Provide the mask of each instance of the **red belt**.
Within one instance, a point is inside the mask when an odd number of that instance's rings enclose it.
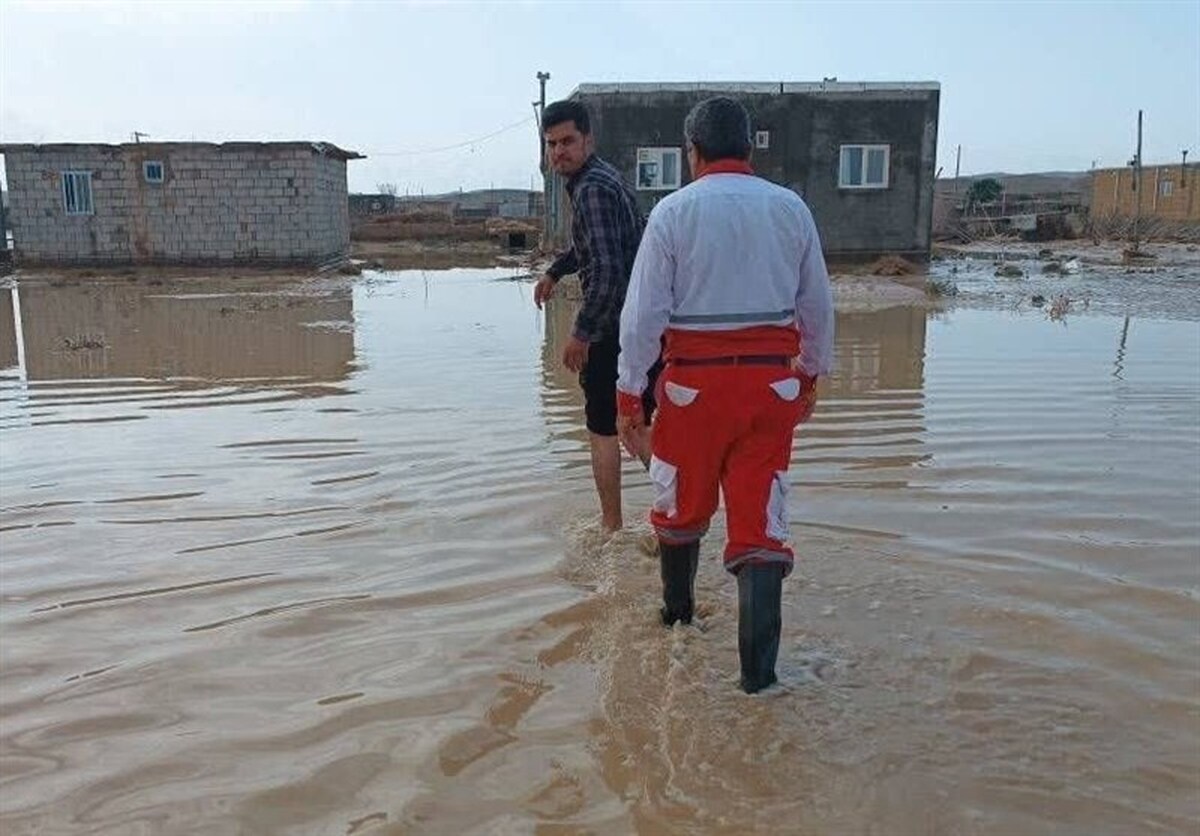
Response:
[[[681,366],[697,366],[714,365],[718,366],[733,365],[756,365],[779,366],[790,366],[793,358],[783,355],[731,355],[705,358],[673,358],[668,363]]]

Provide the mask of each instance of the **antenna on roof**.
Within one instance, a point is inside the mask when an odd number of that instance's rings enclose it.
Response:
[[[140,139],[143,137],[149,138],[151,136],[147,133],[134,130],[132,134],[133,141],[136,143],[140,143]]]

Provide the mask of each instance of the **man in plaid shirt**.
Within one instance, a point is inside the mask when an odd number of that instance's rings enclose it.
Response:
[[[622,528],[620,487],[621,463],[616,424],[616,392],[619,322],[631,271],[645,223],[634,195],[615,168],[595,155],[588,112],[580,102],[562,101],[546,106],[541,123],[549,161],[555,172],[567,177],[567,192],[573,208],[570,249],[558,257],[535,286],[534,299],[539,309],[552,296],[557,282],[564,274],[579,273],[584,298],[561,358],[566,368],[579,374],[585,398],[585,409],[594,477],[601,504],[603,526],[610,531]],[[653,386],[649,386],[645,400],[646,415],[653,410]]]

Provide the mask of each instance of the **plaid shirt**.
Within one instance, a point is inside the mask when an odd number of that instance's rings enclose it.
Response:
[[[573,334],[579,340],[590,343],[617,336],[621,311],[624,301],[631,271],[645,224],[634,194],[624,182],[616,169],[593,154],[568,181],[566,186],[573,210],[572,229],[572,247],[553,262],[547,273],[556,280],[569,273],[579,272],[584,301],[576,318]]]

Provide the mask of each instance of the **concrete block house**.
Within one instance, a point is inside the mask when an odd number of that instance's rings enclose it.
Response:
[[[1135,173],[1130,167],[1093,170],[1091,174],[1091,214],[1093,218],[1119,217],[1132,218],[1140,214],[1144,217],[1184,223],[1191,225],[1200,224],[1200,200],[1196,197],[1200,188],[1200,165],[1180,163],[1173,165],[1146,166],[1142,168],[1140,193],[1135,184]]]
[[[15,261],[20,265],[201,264],[317,265],[344,259],[350,250],[346,163],[362,156],[322,142],[240,142],[220,143],[173,142],[112,144],[3,144],[0,151],[4,156]]]
[[[569,97],[588,106],[598,154],[617,167],[635,189],[642,209],[647,213],[660,198],[690,182],[682,136],[683,120],[693,105],[710,96],[725,95],[740,100],[751,113],[754,137],[753,163],[758,175],[798,192],[809,204],[818,223],[827,259],[836,263],[869,260],[884,254],[896,254],[922,263],[930,254],[940,88],[936,82],[865,83],[828,81],[812,83],[648,83],[582,84]],[[569,228],[569,209],[559,176],[547,176],[547,237],[558,246],[565,246]]]

